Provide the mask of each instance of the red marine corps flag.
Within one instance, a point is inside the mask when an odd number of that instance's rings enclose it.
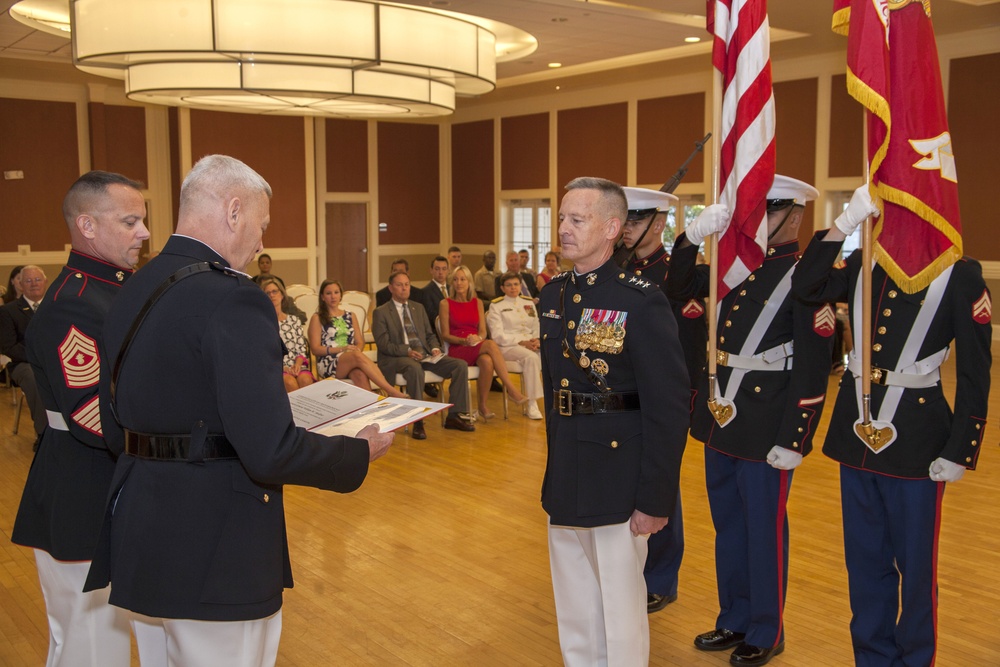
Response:
[[[937,50],[930,18],[930,0],[834,0],[833,31],[848,35],[847,78],[848,92],[870,112],[866,114],[871,192],[881,200],[882,213],[873,232],[877,261],[895,282],[908,293],[918,292],[963,255],[955,161],[944,103]]]
[[[709,0],[707,6],[707,30],[714,36],[713,65],[721,74],[723,90],[719,162],[719,203],[725,205],[732,214],[730,226],[720,239],[718,253],[719,299],[762,264],[767,244],[766,196],[775,175],[774,106],[769,50],[769,34],[766,0]]]

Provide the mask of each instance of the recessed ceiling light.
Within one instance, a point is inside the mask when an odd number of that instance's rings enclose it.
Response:
[[[683,40],[687,43],[697,43],[701,41],[700,37],[693,36],[691,37],[687,37]]]
[[[557,62],[552,62],[554,63],[548,63],[548,67],[551,68],[558,68],[562,66],[562,64]]]

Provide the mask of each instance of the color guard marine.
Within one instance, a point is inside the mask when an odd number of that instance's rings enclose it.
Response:
[[[734,665],[762,665],[784,650],[783,607],[787,585],[788,529],[786,506],[794,469],[810,451],[825,398],[835,320],[833,309],[827,304],[807,304],[791,295],[791,280],[798,254],[797,236],[805,204],[819,195],[813,187],[792,178],[777,175],[767,196],[768,246],[762,265],[719,300],[717,338],[718,381],[714,395],[709,395],[708,378],[701,381],[694,407],[691,436],[705,443],[706,481],[716,537],[716,563],[720,610],[714,629],[695,638],[695,647],[709,652],[735,648],[729,660]],[[667,292],[676,300],[707,292],[708,266],[696,267],[698,246],[707,234],[725,230],[730,214],[721,204],[707,207],[675,244]]]
[[[856,347],[838,393],[822,453],[840,463],[845,552],[852,612],[851,633],[857,664],[932,665],[936,657],[937,566],[941,503],[947,482],[957,482],[967,469],[974,469],[984,442],[991,369],[991,296],[978,261],[964,256],[919,291],[907,293],[878,264],[872,269],[871,332],[871,430],[863,428],[860,408],[862,364]],[[840,268],[835,267],[843,242],[869,214],[878,214],[865,185],[856,191],[846,211],[835,222],[834,228],[817,233],[807,248],[793,279],[793,291],[804,298],[849,303],[855,342],[861,340],[861,251],[855,251]],[[949,406],[942,389],[940,368],[955,343],[956,386],[954,408]]]

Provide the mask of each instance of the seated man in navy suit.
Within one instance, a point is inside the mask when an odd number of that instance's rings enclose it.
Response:
[[[394,378],[401,373],[406,381],[406,392],[413,398],[421,397],[424,387],[424,369],[451,379],[449,398],[453,404],[445,423],[445,428],[474,432],[474,426],[460,416],[468,411],[468,364],[450,356],[443,356],[433,364],[423,359],[439,355],[441,346],[423,306],[411,299],[409,277],[401,270],[390,275],[389,286],[393,300],[373,310],[372,331],[378,351],[378,365],[387,378]],[[426,435],[422,420],[414,424],[412,438],[425,439]]]
[[[46,292],[47,278],[40,267],[32,265],[23,267],[20,275],[23,292],[22,296],[4,305],[0,310],[0,353],[11,359],[6,368],[10,377],[24,392],[34,424],[36,436],[36,446],[48,422],[44,404],[36,388],[34,374],[26,356],[25,333],[34,313]]]

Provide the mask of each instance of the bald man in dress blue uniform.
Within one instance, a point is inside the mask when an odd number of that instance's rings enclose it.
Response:
[[[645,582],[641,573],[646,560],[647,537],[666,526],[675,510],[681,462],[689,421],[686,371],[667,299],[658,286],[615,265],[610,256],[628,210],[622,187],[603,178],[579,178],[569,183],[559,209],[559,239],[565,257],[574,263],[574,269],[555,277],[543,288],[539,305],[548,455],[541,500],[549,519],[549,550],[561,650],[568,667],[603,665],[646,665],[650,657]],[[662,378],[678,378],[680,382],[664,382]]]
[[[710,397],[707,377],[702,380],[695,402],[691,435],[705,444],[706,483],[716,537],[716,566],[720,610],[714,629],[695,638],[696,648],[707,651],[733,650],[729,662],[742,666],[762,666],[784,650],[783,608],[787,586],[788,530],[786,507],[794,470],[809,452],[824,403],[836,316],[828,304],[806,304],[790,294],[791,278],[798,257],[798,233],[806,203],[819,195],[810,184],[777,175],[767,195],[768,243],[763,264],[720,300],[717,339],[718,383],[715,395]],[[676,242],[667,287],[672,298],[681,299],[705,292],[709,266],[696,267],[698,246],[708,234],[725,230],[730,214],[721,204],[707,207]]]

